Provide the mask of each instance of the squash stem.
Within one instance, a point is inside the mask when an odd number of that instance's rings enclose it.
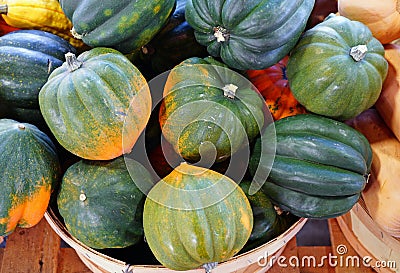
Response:
[[[232,84],[227,84],[222,88],[224,92],[224,96],[230,98],[230,99],[234,99],[236,94],[236,91],[238,88],[236,85]]]
[[[213,28],[214,32],[214,37],[216,37],[218,43],[219,42],[224,42],[228,41],[229,37],[229,32],[225,28],[218,26]]]
[[[72,72],[80,68],[82,64],[82,62],[77,59],[75,55],[71,52],[69,52],[65,54],[65,55],[67,66],[70,72]]]
[[[357,62],[361,61],[364,58],[368,51],[368,49],[366,45],[359,45],[352,47],[350,50],[350,56]]]
[[[7,14],[8,12],[8,8],[7,4],[1,4],[0,7],[0,14]]]

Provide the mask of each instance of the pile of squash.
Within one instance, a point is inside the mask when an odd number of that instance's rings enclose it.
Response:
[[[400,8],[396,1],[324,1],[306,0],[206,1],[202,0],[102,1],[101,5],[92,0],[30,0],[0,0],[0,179],[3,189],[0,195],[0,236],[8,236],[18,227],[31,227],[41,220],[49,205],[56,209],[69,232],[87,246],[100,250],[135,248],[154,257],[155,261],[173,270],[186,270],[203,267],[208,273],[219,263],[267,242],[286,230],[300,217],[322,219],[337,217],[349,211],[362,197],[375,221],[392,235],[400,237],[399,211],[394,203],[400,203],[400,188],[395,180],[400,147],[400,113],[396,107],[399,87],[400,46],[394,42],[400,38]]]

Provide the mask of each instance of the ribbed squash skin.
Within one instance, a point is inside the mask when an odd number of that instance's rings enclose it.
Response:
[[[213,56],[220,56],[225,64],[233,68],[242,70],[255,69],[264,69],[278,62],[293,48],[305,27],[314,5],[315,0],[267,0],[245,1],[220,0],[210,3],[206,0],[188,0],[186,8],[186,21],[194,28],[197,41],[206,46],[209,53]],[[216,28],[223,28],[226,33],[222,39],[215,37]]]
[[[130,53],[138,49],[150,41],[166,22],[172,11],[176,0],[156,0],[150,1],[146,0],[134,1],[127,0],[111,1],[102,1],[100,6],[98,1],[92,0],[84,0],[80,1],[70,0],[60,0],[61,7],[65,14],[72,22],[75,35],[81,36],[82,41],[88,45],[94,47],[112,47],[125,54]]]
[[[252,210],[248,200],[244,193],[233,180],[216,172],[203,168],[183,163],[172,172],[151,189],[146,199],[143,214],[143,223],[146,240],[148,244],[158,261],[165,266],[174,270],[187,270],[197,268],[208,263],[225,261],[235,255],[243,246],[249,238],[253,224]]]
[[[350,210],[357,200],[365,186],[370,170],[372,158],[372,150],[367,140],[363,135],[344,123],[320,116],[311,114],[301,114],[281,119],[275,122],[276,140],[276,153],[272,167],[269,171],[264,163],[270,155],[263,153],[262,146],[269,145],[270,139],[264,138],[262,144],[260,137],[256,142],[249,169],[256,179],[261,179],[263,173],[270,171],[266,180],[262,187],[263,191],[278,205],[299,217],[318,218],[329,218],[338,216]],[[273,128],[271,124],[263,134],[267,134]]]
[[[188,161],[196,161],[200,159],[203,151],[205,156],[211,152],[207,149],[215,149],[202,144],[209,142],[215,147],[216,155],[216,161],[222,161],[226,159],[258,135],[264,123],[265,104],[260,95],[253,90],[249,81],[239,74],[223,66],[223,64],[211,58],[200,58],[192,57],[175,66],[169,75],[164,90],[164,98],[160,108],[160,123],[163,135],[173,146],[176,152]],[[223,90],[229,83],[238,87],[235,94],[232,98],[225,95]]]
[[[72,23],[66,16],[62,10],[58,0],[0,0],[0,14],[8,25],[22,29],[36,29],[52,33],[57,35],[68,41],[70,43],[75,47],[80,48],[84,46],[83,42],[73,37],[70,31],[72,27]]]
[[[23,108],[32,108],[39,109],[38,96],[40,89],[46,82],[51,72],[56,68],[62,65],[65,60],[64,55],[68,52],[75,52],[75,49],[65,40],[53,34],[39,30],[18,30],[0,37],[0,103],[5,104],[10,107]]]
[[[53,190],[59,182],[61,178],[61,169],[56,149],[49,137],[37,128],[37,127],[27,123],[22,123],[9,119],[0,119],[0,181],[2,188],[0,195],[0,236],[4,236],[13,232],[17,226],[27,228],[34,226],[42,219],[49,203],[50,197]]]
[[[142,214],[145,196],[136,183],[147,183],[150,187],[153,183],[150,174],[141,164],[134,160],[122,157],[109,161],[95,161],[81,160],[68,168],[63,177],[60,191],[57,197],[57,203],[59,211],[69,232],[87,246],[100,249],[107,248],[117,248],[126,247],[137,243],[143,239]]]
[[[381,43],[373,37],[369,29],[362,23],[350,20],[342,16],[332,15],[323,22],[305,32],[291,53],[287,66],[287,75],[290,87],[294,96],[305,108],[311,112],[340,120],[350,119],[374,105],[379,96],[382,86],[387,74],[388,64],[384,57],[384,49]],[[367,47],[366,55],[359,60],[355,60],[350,54],[352,48],[361,45]]]
[[[116,50],[98,47],[80,54],[76,59],[83,64],[74,71],[70,71],[68,63],[65,63],[51,74],[47,82],[40,91],[39,97],[40,109],[48,126],[59,143],[67,150],[76,155],[85,159],[100,160],[109,160],[129,152],[149,120],[151,109],[151,100],[150,91],[142,74],[126,57]]]

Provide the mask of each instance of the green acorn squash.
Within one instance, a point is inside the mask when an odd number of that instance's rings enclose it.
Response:
[[[292,51],[287,66],[287,75],[290,87],[294,96],[305,108],[311,112],[343,121],[354,117],[374,105],[380,94],[388,69],[388,64],[384,56],[384,49],[382,45],[372,34],[368,27],[357,21],[352,21],[342,16],[331,15],[318,25],[306,31]]]
[[[36,126],[26,123],[22,123],[9,119],[0,119],[0,182],[2,186],[0,193],[0,236],[5,236],[13,232],[17,226],[24,228],[28,228],[34,226],[42,219],[50,201],[50,197],[53,191],[59,183],[61,178],[61,169],[57,152],[53,143],[47,135],[41,131]]]
[[[221,57],[224,63],[233,68],[242,70],[255,69],[264,69],[280,61],[295,45],[305,27],[314,5],[314,0],[282,0],[230,1],[220,1],[192,0],[188,0],[186,7],[186,20],[193,27],[197,41],[207,47],[208,52],[215,57]]]
[[[87,246],[98,249],[109,248],[121,248],[136,244],[143,239],[142,214],[145,196],[136,183],[145,183],[150,186],[153,184],[150,174],[142,165],[133,159],[119,157],[109,161],[96,161],[82,160],[70,166],[65,172],[57,199],[58,210],[63,218],[66,228],[70,233]]]
[[[61,145],[70,152],[84,159],[101,160],[109,160],[130,152],[133,146],[149,120],[152,103],[150,92],[147,82],[139,70],[122,54],[114,49],[98,47],[82,53],[77,57],[73,54],[67,54],[67,62],[51,73],[47,82],[41,89],[39,95],[40,110],[50,130]]]
[[[312,114],[301,114],[293,116],[286,117],[268,126],[262,136],[270,135],[270,130],[276,130],[276,150],[272,166],[267,164],[271,159],[271,154],[265,152],[267,147],[273,145],[274,140],[266,137],[257,139],[249,165],[250,171],[253,176],[254,181],[261,185],[264,192],[275,204],[297,216],[311,218],[329,218],[339,216],[350,210],[357,201],[367,182],[372,160],[372,151],[368,140],[359,132],[342,122]]]
[[[200,58],[194,57],[186,60],[173,68],[167,79],[164,89],[164,97],[160,109],[160,122],[162,133],[166,140],[172,144],[176,152],[182,156],[185,160],[193,162],[201,159],[202,155],[215,155],[215,158],[208,159],[218,162],[225,160],[258,135],[264,123],[264,115],[267,111],[263,99],[252,87],[251,83],[245,78],[212,58]]]
[[[204,168],[182,163],[163,179],[156,183],[147,196],[144,207],[143,216],[144,232],[148,245],[159,262],[166,267],[175,270],[185,270],[194,269],[202,266],[206,267],[227,260],[240,251],[250,236],[253,224],[253,219],[251,207],[246,196],[239,186],[231,179],[221,174]]]
[[[84,0],[80,1],[70,0],[60,0],[61,7],[65,14],[71,21],[73,25],[72,33],[77,38],[81,39],[86,44],[92,47],[112,47],[125,54],[131,53],[139,49],[150,41],[163,26],[167,21],[175,5],[175,0],[148,0],[132,1],[128,0],[110,1],[102,1],[100,5],[98,1],[90,0]]]
[[[38,98],[38,93],[47,80],[51,72],[56,68],[62,65],[65,60],[64,55],[68,52],[75,52],[75,49],[65,40],[54,34],[39,30],[17,30],[0,37],[0,102],[8,107],[35,109],[39,109]]]

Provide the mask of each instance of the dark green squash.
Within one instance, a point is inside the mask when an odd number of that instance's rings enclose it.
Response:
[[[216,155],[211,159],[218,162],[225,160],[241,148],[253,140],[259,133],[264,124],[265,104],[260,95],[252,89],[251,83],[245,78],[212,58],[200,58],[192,57],[175,66],[169,75],[164,90],[164,97],[160,109],[160,121],[162,133],[166,140],[172,144],[176,152],[189,161],[199,161],[202,155]]]
[[[144,207],[143,216],[143,225],[147,243],[158,261],[164,266],[174,270],[188,270],[228,260],[240,251],[249,238],[253,224],[253,218],[250,203],[242,190],[232,179],[211,170],[183,163],[163,179],[156,183],[147,196]]]
[[[241,251],[242,253],[251,250],[264,244],[286,231],[298,218],[290,214],[280,212],[274,205],[267,195],[262,191],[258,191],[254,194],[250,195],[249,193],[251,181],[244,180],[239,184],[249,200],[253,214],[253,228],[250,237]]]
[[[80,1],[70,0],[60,0],[61,7],[65,14],[71,21],[73,25],[72,32],[76,38],[82,39],[84,43],[92,47],[112,47],[125,54],[131,53],[138,50],[150,41],[163,26],[167,21],[175,5],[175,0],[144,0],[132,1],[128,0],[110,1],[102,1],[100,5],[98,1],[92,0],[84,0]]]
[[[388,63],[384,57],[384,49],[382,45],[372,34],[368,27],[357,21],[352,21],[344,17],[331,14],[325,20],[314,27],[306,31],[292,51],[287,66],[287,75],[290,87],[294,96],[308,111],[343,121],[354,117],[374,105],[380,94],[388,69]]]
[[[61,178],[61,169],[57,152],[53,143],[47,135],[41,131],[36,126],[26,123],[22,123],[9,119],[0,119],[0,182],[2,186],[0,193],[0,236],[5,236],[13,232],[16,227],[28,228],[34,226],[42,219],[50,201],[50,197],[53,191],[59,183]]]
[[[120,157],[110,161],[95,161],[81,160],[68,168],[63,177],[60,191],[57,197],[57,205],[66,227],[70,233],[87,246],[100,249],[107,248],[120,248],[135,244],[143,239],[142,216],[145,195],[137,185],[144,183],[150,187],[153,183],[150,175],[146,169],[138,162],[128,158]]]
[[[0,37],[0,103],[6,105],[11,108],[30,108],[39,109],[38,98],[38,93],[47,80],[51,72],[56,68],[62,65],[65,60],[64,55],[68,52],[75,52],[75,49],[65,40],[54,34],[38,30],[17,30]]]
[[[188,0],[186,7],[186,20],[193,27],[197,41],[207,47],[208,52],[215,57],[221,57],[224,63],[233,68],[242,70],[255,69],[264,69],[280,61],[294,47],[305,27],[314,5],[314,0],[266,0],[244,1],[220,1],[192,0]]]
[[[138,62],[152,70],[152,76],[156,76],[161,73],[171,69],[176,65],[188,58],[193,57],[206,57],[208,53],[205,47],[201,45],[196,41],[193,28],[189,25],[185,19],[185,12],[186,0],[177,0],[175,10],[165,26],[161,30],[152,40],[141,48],[141,53]]]
[[[268,126],[261,137],[256,141],[249,167],[254,179],[266,194],[277,205],[300,217],[317,218],[329,218],[339,216],[350,210],[357,201],[366,184],[370,170],[372,157],[372,151],[368,141],[362,134],[344,123],[313,114],[301,114],[284,118]],[[271,154],[265,152],[270,145],[275,145],[276,149],[275,156],[271,167]],[[270,130],[276,132],[276,138],[264,136],[271,135]]]

